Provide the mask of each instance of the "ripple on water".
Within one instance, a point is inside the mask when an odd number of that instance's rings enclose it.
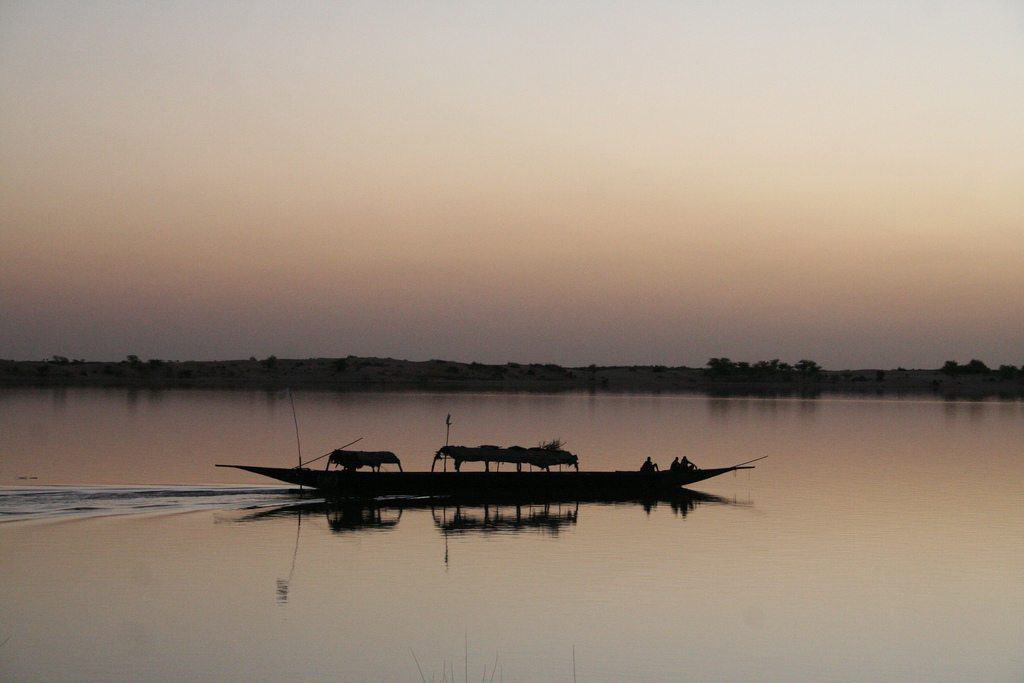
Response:
[[[277,487],[201,486],[142,487],[94,487],[18,487],[0,488],[0,521],[7,522],[56,516],[84,516],[141,512],[151,512],[155,510],[182,511],[202,509],[259,507],[279,504],[293,500],[297,494],[295,489]]]

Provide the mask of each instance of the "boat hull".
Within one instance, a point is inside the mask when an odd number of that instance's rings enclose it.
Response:
[[[566,472],[368,472],[265,467],[242,465],[217,465],[243,470],[288,483],[316,489],[328,497],[349,498],[375,498],[385,496],[403,496],[515,498],[585,499],[606,497],[643,496],[662,494],[729,472],[749,467],[735,467],[675,472],[670,471],[650,473],[626,471]]]

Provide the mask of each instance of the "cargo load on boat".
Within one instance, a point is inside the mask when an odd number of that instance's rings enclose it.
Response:
[[[369,467],[377,471],[385,464],[393,464],[398,466],[399,471],[402,471],[400,459],[392,452],[386,451],[359,451],[336,449],[330,455],[328,462],[328,468],[332,464],[348,471],[356,470],[362,467]]]
[[[502,463],[516,466],[517,471],[521,471],[524,465],[545,470],[555,466],[572,466],[578,471],[578,456],[565,450],[543,446],[530,448],[518,446],[502,447],[491,445],[484,445],[476,447],[456,446],[445,446],[438,450],[434,457],[433,470],[438,460],[453,459],[455,470],[460,472],[463,462],[483,462],[486,470],[490,472],[490,466],[493,462],[499,469]]]

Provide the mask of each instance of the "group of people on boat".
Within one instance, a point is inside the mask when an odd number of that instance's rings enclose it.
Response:
[[[693,471],[699,469],[696,464],[691,461],[684,455],[682,459],[676,456],[669,467],[669,471],[674,472],[678,472]],[[658,464],[653,462],[649,455],[641,466],[640,471],[646,473],[651,473],[660,471]]]

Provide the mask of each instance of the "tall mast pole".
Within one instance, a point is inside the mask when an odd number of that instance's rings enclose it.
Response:
[[[295,430],[298,458],[298,468],[302,468],[301,444],[296,412],[293,395],[289,387],[287,390],[293,415],[293,421]],[[302,483],[300,484],[300,493],[303,489]]]
[[[449,445],[450,432],[450,428],[452,423],[451,418],[450,412],[446,417],[446,435],[445,448]],[[443,471],[447,472],[446,471],[447,467],[447,454],[443,460]]]

